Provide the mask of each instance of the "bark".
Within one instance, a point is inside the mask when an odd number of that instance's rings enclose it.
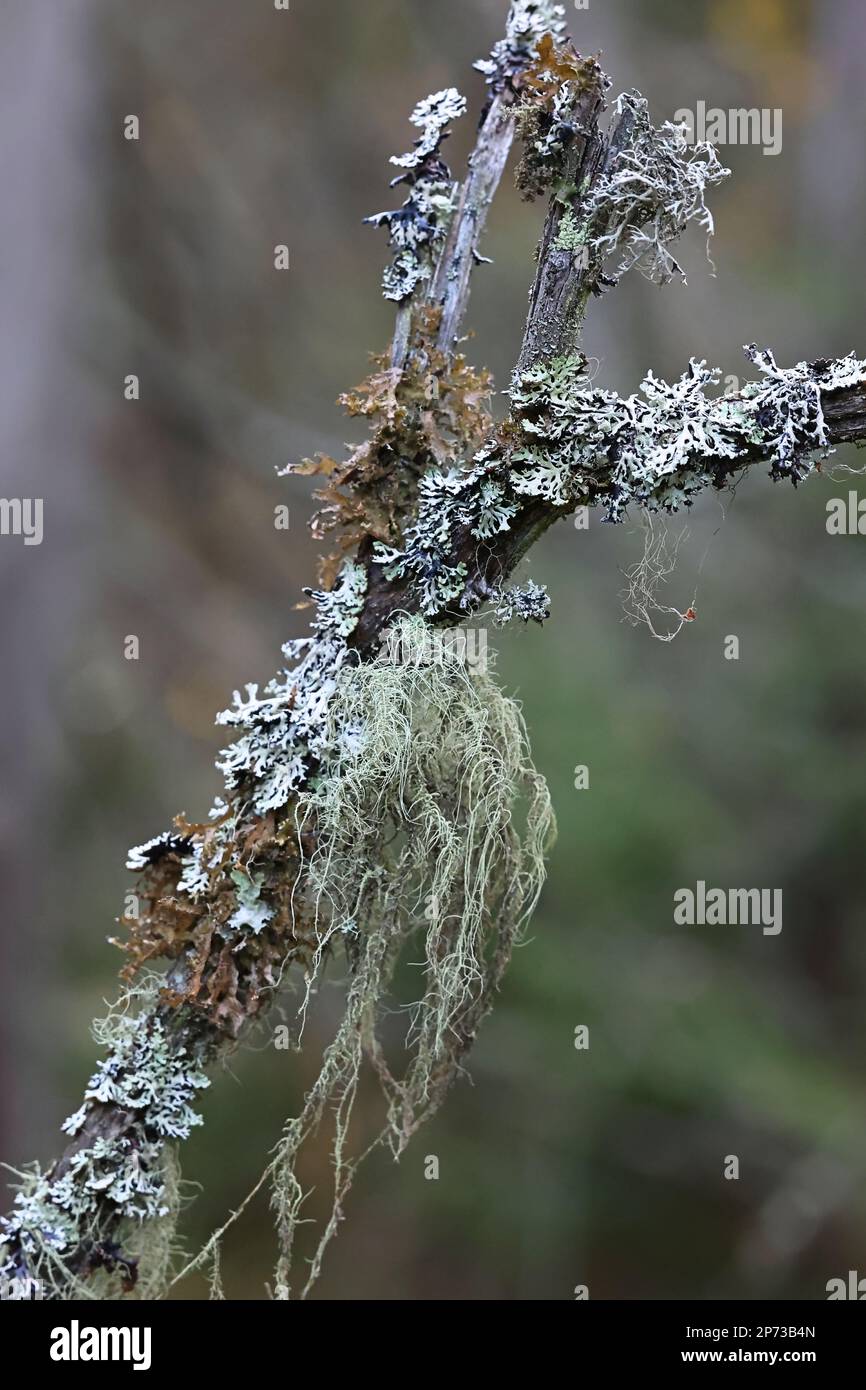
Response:
[[[439,260],[429,296],[432,304],[442,310],[437,345],[445,352],[452,352],[468,303],[471,273],[479,257],[478,247],[489,209],[497,191],[514,138],[513,92],[504,91],[494,97],[484,117],[463,185],[459,203],[444,249]]]

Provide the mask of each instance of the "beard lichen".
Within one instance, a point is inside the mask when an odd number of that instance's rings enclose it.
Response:
[[[280,1250],[273,1293],[289,1298],[292,1255],[304,1194],[296,1169],[300,1152],[332,1112],[333,1200],[301,1294],[305,1297],[318,1274],[360,1160],[370,1148],[385,1144],[398,1159],[415,1131],[439,1106],[488,1012],[514,945],[538,898],[555,824],[546,782],[531,763],[521,711],[488,674],[471,671],[449,647],[429,645],[429,628],[419,617],[405,617],[395,625],[377,658],[342,671],[329,708],[327,753],[312,784],[299,798],[295,813],[299,844],[316,844],[297,882],[298,907],[314,921],[319,947],[313,957],[298,1018],[301,1033],[310,999],[337,944],[342,944],[349,972],[345,1012],[300,1113],[288,1121],[265,1176],[271,1178]],[[359,1153],[350,1136],[352,1116],[365,1062],[379,1083],[385,1112],[378,1137]],[[414,1002],[400,1002],[394,976],[413,969],[421,974]],[[217,1258],[224,1226],[187,1268],[199,1267]],[[389,1057],[395,1044],[406,1052],[402,1067]],[[403,1017],[402,1039],[394,1040],[394,1020]]]

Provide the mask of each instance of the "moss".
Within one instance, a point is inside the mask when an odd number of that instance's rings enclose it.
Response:
[[[417,502],[419,482],[426,472],[455,457],[468,456],[479,446],[493,424],[488,405],[494,384],[488,371],[471,368],[463,354],[448,355],[435,346],[442,311],[420,307],[414,311],[409,358],[402,370],[390,369],[387,354],[374,357],[376,369],[361,385],[338,398],[350,416],[360,416],[370,421],[371,435],[339,462],[325,455],[290,466],[282,472],[325,477],[325,485],[313,495],[324,504],[310,525],[316,540],[335,533],[340,549],[325,557],[320,566],[326,590],[335,582],[342,553],[369,539],[393,546],[400,538]]]

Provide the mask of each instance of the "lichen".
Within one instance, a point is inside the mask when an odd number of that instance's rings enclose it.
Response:
[[[679,380],[669,384],[648,371],[639,393],[625,398],[601,389],[587,389],[584,360],[578,357],[538,365],[515,379],[511,400],[527,444],[512,455],[529,470],[531,494],[541,493],[557,505],[570,492],[574,501],[600,499],[607,507],[609,520],[620,520],[629,504],[672,513],[690,502],[706,486],[723,486],[739,463],[759,455],[767,458],[773,478],[790,477],[795,483],[811,469],[813,456],[827,451],[828,441],[821,404],[823,393],[864,380],[866,364],[855,357],[779,368],[770,352],[744,349],[765,375],[762,381],[746,383],[739,397],[711,395],[707,388],[718,386],[722,372],[694,359]],[[526,487],[525,473],[511,479],[516,491]]]
[[[609,521],[621,521],[631,505],[651,511],[677,512],[707,486],[724,487],[741,463],[766,456],[773,478],[790,477],[795,483],[809,471],[814,454],[826,454],[828,441],[821,403],[824,393],[864,380],[866,364],[854,356],[779,369],[771,354],[749,347],[746,354],[760,367],[764,380],[747,384],[738,397],[712,395],[722,373],[693,358],[682,377],[670,384],[648,371],[639,392],[627,397],[589,385],[586,359],[580,354],[540,361],[516,376],[510,390],[512,413],[508,428],[494,435],[465,468],[451,467],[423,478],[418,511],[401,547],[376,546],[373,557],[390,579],[410,578],[424,614],[432,618],[447,608],[472,609],[483,595],[467,580],[465,562],[455,554],[454,537],[464,530],[477,537],[510,527],[521,507],[540,500],[563,513],[577,505],[603,505]]]
[[[774,478],[788,477],[795,483],[812,470],[812,457],[817,449],[825,458],[831,451],[823,411],[823,397],[825,393],[860,384],[866,372],[866,363],[851,353],[840,359],[819,359],[811,363],[800,363],[789,369],[779,368],[770,349],[759,350],[751,343],[744,348],[746,355],[763,373],[764,381],[747,383],[742,392],[744,404],[760,430],[762,441],[771,463],[771,473]]]
[[[340,549],[326,556],[320,567],[326,589],[332,586],[341,554],[370,538],[389,545],[398,542],[417,502],[418,480],[429,470],[474,451],[489,432],[492,422],[488,404],[493,385],[490,373],[470,366],[463,354],[446,354],[435,345],[442,312],[421,306],[414,312],[412,345],[402,370],[390,369],[386,354],[374,357],[375,370],[360,386],[338,398],[349,415],[370,421],[370,435],[339,462],[325,454],[284,469],[280,472],[325,477],[325,486],[313,495],[325,505],[314,516],[310,527],[316,540],[336,532]]]
[[[507,26],[506,37],[496,43],[489,58],[477,61],[473,66],[483,74],[492,94],[520,86],[524,74],[531,64],[534,50],[546,34],[558,41],[565,37],[565,14],[563,6],[547,0],[512,0]]]
[[[38,1169],[24,1176],[10,1216],[0,1218],[0,1278],[25,1276],[40,1279],[49,1292],[57,1286],[63,1257],[91,1240],[106,1222],[140,1224],[169,1216],[171,1208],[165,1177],[168,1143],[185,1139],[202,1118],[192,1107],[198,1093],[210,1084],[194,1057],[172,1039],[155,1009],[156,989],[150,982],[124,997],[105,1019],[94,1025],[94,1037],[109,1050],[86,1086],[83,1104],[61,1127],[71,1138],[80,1134],[92,1112],[110,1103],[126,1119],[122,1129],[109,1131],[71,1154],[62,1172],[42,1174]],[[110,1271],[120,1270],[127,1288],[135,1283],[135,1267],[116,1247],[99,1249],[97,1262]],[[68,1271],[58,1287],[68,1286]]]
[[[601,97],[609,82],[595,59],[582,57],[568,40],[557,41],[549,32],[538,43],[533,59],[522,76],[517,114],[517,134],[523,146],[523,153],[515,174],[516,186],[526,200],[531,200],[555,188],[563,196],[570,151],[579,128],[575,120],[575,110],[579,98],[584,91],[595,87]]]
[[[578,223],[572,208],[567,207],[560,222],[555,242],[556,248],[573,252],[577,252],[585,246],[585,228]]]
[[[441,646],[435,662],[428,661],[430,630],[418,617],[399,621],[392,636],[406,658],[395,664],[386,650],[370,663],[343,669],[329,710],[327,742],[317,783],[299,797],[295,814],[299,843],[315,828],[315,846],[297,890],[314,916],[319,946],[310,969],[300,1019],[335,944],[343,943],[350,970],[345,1013],[301,1112],[287,1123],[270,1168],[281,1248],[274,1286],[278,1297],[288,1296],[293,1245],[303,1194],[295,1171],[299,1151],[330,1113],[334,1115],[332,1212],[315,1253],[306,1288],[316,1279],[326,1245],[336,1229],[359,1158],[350,1152],[348,1128],[365,1060],[380,1084],[387,1114],[380,1138],[398,1157],[419,1125],[439,1106],[493,1000],[514,943],[537,898],[554,825],[546,784],[530,763],[522,715],[487,673],[469,671],[457,652]],[[399,962],[420,960],[424,977],[419,999],[398,1009],[408,1020],[402,1073],[388,1059],[384,1026],[398,1006],[390,990]],[[207,1263],[219,1245],[225,1226],[192,1263]],[[347,727],[357,731],[350,744],[343,737]]]
[[[685,275],[670,247],[692,221],[706,230],[708,244],[713,231],[713,218],[705,199],[708,190],[729,176],[729,172],[720,162],[714,146],[706,141],[689,146],[684,128],[667,121],[659,127],[652,126],[646,100],[636,91],[619,96],[615,111],[629,122],[628,138],[591,189],[580,212],[591,230],[587,245],[603,266],[615,255],[622,258],[604,282],[613,285],[635,264],[649,278],[663,284],[679,275],[685,282]]]
[[[121,944],[130,956],[127,978],[153,957],[175,958],[184,951],[190,961],[185,990],[165,993],[174,1002],[193,1001],[206,1007],[214,1023],[235,1035],[248,1010],[235,998],[239,977],[233,954],[257,942],[257,963],[254,969],[261,990],[275,986],[280,960],[293,950],[303,955],[306,947],[294,926],[284,884],[292,856],[277,828],[277,818],[312,773],[324,748],[329,706],[342,666],[356,659],[346,643],[363,605],[367,587],[366,569],[351,560],[344,564],[331,591],[309,591],[315,605],[311,637],[291,640],[282,649],[290,664],[266,685],[260,696],[258,684],[248,682],[243,694],[235,690],[233,706],[217,715],[217,723],[241,733],[234,743],[223,749],[216,766],[224,775],[226,795],[215,802],[210,825],[189,825],[180,817],[176,823],[183,833],[170,832],[129,853],[129,864],[140,873],[140,912],[127,920],[129,939]],[[217,937],[226,943],[215,966],[209,955]]]
[[[231,876],[237,890],[238,908],[227,924],[231,932],[249,931],[257,936],[264,928],[273,915],[273,908],[262,900],[261,894],[265,876],[263,872],[248,873],[238,869],[232,871]]]
[[[349,657],[345,639],[352,630],[363,605],[367,582],[365,569],[351,560],[344,565],[333,591],[311,593],[316,603],[315,639],[296,639],[283,645],[285,657],[298,663],[269,682],[261,699],[256,685],[248,685],[246,699],[235,691],[234,706],[218,715],[216,723],[245,731],[241,738],[224,750],[217,765],[224,774],[230,795],[240,790],[259,816],[282,808],[305,779],[312,759],[319,753],[329,705],[340,669]]]
[[[139,872],[157,863],[164,857],[171,854],[186,854],[191,850],[190,838],[171,832],[165,832],[138,846],[132,847],[128,853],[126,868],[134,872]]]
[[[410,117],[411,123],[423,131],[408,154],[391,157],[391,162],[402,171],[391,181],[391,187],[408,184],[410,194],[400,208],[364,218],[365,224],[388,227],[390,245],[395,254],[383,277],[383,293],[386,299],[401,303],[412,295],[420,283],[431,276],[433,249],[444,236],[454,205],[454,189],[448,168],[440,156],[441,144],[449,136],[448,123],[465,114],[466,100],[453,88],[447,88],[426,98],[416,106]]]
[[[550,615],[551,599],[546,587],[530,580],[525,585],[512,587],[500,593],[497,598],[494,620],[497,626],[503,626],[516,619],[526,622],[533,621],[542,625]]]
[[[129,851],[128,866],[138,875],[135,911],[130,908],[127,977],[155,958],[177,963],[166,975],[143,982],[96,1033],[108,1050],[64,1129],[72,1142],[54,1170],[25,1174],[11,1215],[0,1220],[0,1278],[44,1278],[56,1296],[92,1296],[71,1270],[104,1270],[128,1290],[136,1282],[138,1253],[153,1263],[145,1289],[161,1293],[171,1260],[179,1188],[172,1146],[200,1122],[194,1106],[207,1081],[202,1068],[240,1037],[295,963],[306,972],[298,1034],[330,960],[339,952],[348,966],[346,1010],[300,1113],[289,1120],[263,1180],[271,1179],[280,1245],[274,1296],[289,1296],[294,1241],[304,1195],[297,1173],[299,1151],[333,1115],[333,1202],[303,1292],[315,1281],[360,1159],[348,1132],[364,1065],[381,1086],[385,1119],[379,1138],[397,1157],[458,1074],[542,884],[553,819],[546,785],[531,764],[519,708],[457,649],[431,639],[449,621],[491,599],[495,621],[545,621],[551,604],[543,585],[497,588],[529,534],[576,505],[599,504],[618,522],[632,505],[647,515],[688,505],[703,486],[723,486],[743,463],[764,456],[774,477],[802,478],[830,443],[823,410],[825,394],[866,380],[866,363],[850,357],[780,369],[769,352],[746,349],[762,376],[734,398],[714,396],[720,373],[697,361],[673,384],[648,373],[638,393],[625,397],[592,386],[580,353],[536,362],[512,381],[509,420],[494,426],[488,407],[491,378],[436,348],[441,317],[414,292],[427,280],[451,220],[456,190],[440,149],[466,102],[450,87],[419,103],[410,119],[420,132],[411,151],[392,160],[409,194],[401,207],[366,220],[387,227],[394,259],[384,276],[384,294],[401,305],[399,367],[380,355],[366,383],[341,398],[349,414],[369,420],[372,433],[340,463],[324,455],[290,470],[326,477],[313,533],[338,532],[319,590],[305,590],[314,608],[311,635],[285,644],[286,667],[263,688],[250,682],[217,721],[238,735],[217,761],[226,783],[204,825],[185,821]],[[546,0],[513,0],[506,38],[480,67],[493,96],[516,97],[525,149],[517,180],[527,195],[554,192],[556,251],[584,251],[596,263],[586,287],[600,289],[634,265],[661,282],[681,272],[670,245],[692,220],[712,232],[705,191],[726,175],[711,146],[688,147],[679,127],[651,125],[645,101],[635,92],[620,98],[618,139],[593,186],[574,186],[575,109],[587,83],[601,99],[608,79],[563,40],[564,9]],[[363,661],[351,638],[382,571],[421,617],[403,618],[386,631],[379,655]],[[669,553],[655,541],[629,578],[640,618],[649,612]],[[220,1297],[219,1251],[224,1225],[186,1269],[209,1263],[213,1297]],[[420,967],[423,981],[414,1000],[397,999],[395,983]],[[392,1059],[394,1022],[407,1019],[401,1068]]]

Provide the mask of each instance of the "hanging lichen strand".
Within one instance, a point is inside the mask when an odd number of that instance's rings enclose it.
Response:
[[[363,1062],[368,1060],[384,1094],[385,1118],[380,1138],[398,1158],[416,1130],[439,1106],[494,997],[521,926],[530,916],[541,888],[555,825],[545,782],[531,764],[523,721],[516,703],[503,695],[490,674],[469,672],[459,652],[429,641],[429,627],[418,617],[399,620],[377,659],[342,671],[329,708],[318,775],[296,802],[295,817],[299,838],[314,832],[315,848],[296,887],[314,924],[316,945],[299,1014],[298,1040],[328,955],[339,942],[350,966],[345,1013],[301,1114],[289,1120],[267,1173],[272,1182],[281,1253],[274,1284],[275,1297],[289,1297],[292,1247],[304,1195],[295,1168],[301,1146],[333,1114],[333,1205],[304,1286],[305,1294],[317,1277],[325,1247],[335,1232],[358,1161],[351,1147],[350,1124]],[[396,1000],[389,987],[401,962],[424,982],[417,998]],[[386,1026],[399,1016],[407,1020],[394,1049],[403,1061],[393,1070],[384,1041]],[[224,1226],[188,1268],[214,1260]]]
[[[671,246],[690,223],[713,230],[705,194],[726,175],[710,146],[688,147],[678,127],[652,124],[643,97],[621,96],[607,135],[598,128],[609,82],[594,59],[581,57],[565,37],[563,8],[546,0],[513,0],[506,36],[480,66],[490,93],[466,185],[455,188],[439,152],[449,124],[466,104],[450,87],[419,104],[411,118],[421,133],[411,153],[395,160],[410,195],[400,209],[371,219],[387,226],[394,257],[382,290],[399,304],[395,342],[363,385],[341,399],[348,412],[370,421],[370,436],[341,462],[321,456],[296,468],[326,478],[313,534],[333,534],[337,548],[324,562],[309,636],[285,644],[286,667],[263,688],[251,683],[217,719],[232,735],[218,762],[225,784],[204,824],[184,820],[129,852],[128,866],[137,876],[138,911],[123,918],[126,994],[95,1035],[107,1052],[65,1128],[70,1145],[50,1170],[24,1172],[12,1214],[0,1220],[0,1279],[40,1280],[45,1297],[160,1295],[171,1279],[178,1183],[175,1148],[200,1121],[195,1105],[212,1066],[266,1013],[287,975],[306,980],[295,1033],[300,1046],[310,996],[336,954],[347,964],[345,1012],[299,1115],[289,1119],[259,1185],[271,1181],[279,1244],[274,1296],[289,1297],[293,1244],[304,1194],[295,1168],[302,1145],[332,1116],[333,1198],[302,1293],[315,1281],[362,1152],[351,1120],[362,1068],[368,1065],[382,1092],[382,1141],[398,1155],[457,1075],[541,887],[553,820],[545,784],[532,766],[519,711],[488,674],[470,670],[456,647],[433,641],[434,625],[455,624],[489,603],[494,622],[546,620],[551,600],[542,585],[508,582],[520,558],[550,523],[579,504],[601,506],[611,521],[689,506],[701,488],[726,486],[747,463],[766,461],[773,477],[800,481],[835,442],[866,437],[866,364],[855,356],[780,369],[769,352],[746,349],[762,376],[734,398],[717,395],[718,373],[697,361],[672,385],[648,372],[639,393],[624,398],[591,384],[578,340],[585,306],[635,266],[662,282],[682,273]],[[477,240],[516,125],[525,143],[516,181],[525,196],[549,198],[529,312],[505,421],[495,425],[487,406],[493,383],[454,349],[469,287],[447,256],[481,261]],[[217,1297],[222,1228],[182,1270],[207,1267]],[[399,991],[407,958],[420,985],[413,999]]]

